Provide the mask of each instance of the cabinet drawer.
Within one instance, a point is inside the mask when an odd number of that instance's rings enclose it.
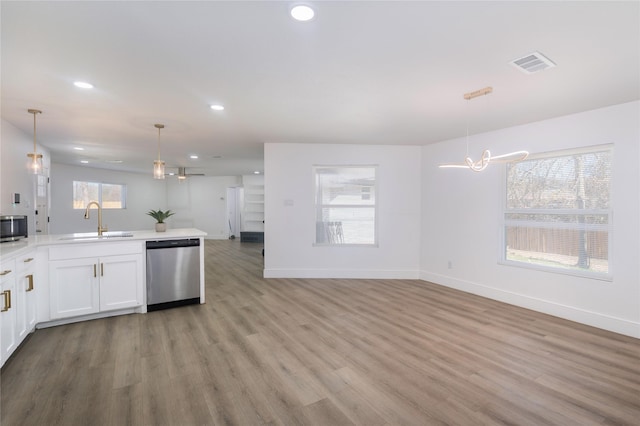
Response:
[[[15,261],[13,259],[8,261],[3,261],[0,265],[0,283],[4,282],[4,281],[15,277],[16,271]]]
[[[133,254],[142,253],[143,242],[139,241],[122,243],[118,242],[105,241],[98,243],[77,243],[60,246],[53,246],[49,248],[49,260],[55,260],[74,259],[92,257],[98,257],[125,254]]]
[[[15,259],[16,265],[16,269],[17,273],[21,273],[27,270],[33,269],[35,267],[36,259],[36,251],[34,250],[19,256]]]

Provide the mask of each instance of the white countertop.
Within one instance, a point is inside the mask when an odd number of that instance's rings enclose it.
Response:
[[[180,228],[176,229],[169,229],[165,232],[157,232],[153,230],[123,231],[121,232],[132,235],[124,237],[108,237],[109,234],[113,235],[113,232],[106,232],[106,236],[98,237],[97,232],[68,234],[28,236],[28,238],[13,242],[8,242],[0,243],[0,261],[4,257],[14,256],[36,247],[42,246],[66,244],[93,243],[100,243],[123,242],[135,240],[164,240],[171,239],[205,237],[208,233],[194,228]]]

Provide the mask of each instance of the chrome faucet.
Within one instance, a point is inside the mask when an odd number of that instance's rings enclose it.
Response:
[[[101,205],[97,202],[96,201],[93,201],[89,202],[86,208],[84,216],[85,220],[90,218],[90,207],[93,205],[97,206],[98,210],[98,236],[102,236],[104,231],[108,231],[107,226],[103,227],[102,224],[102,209]]]

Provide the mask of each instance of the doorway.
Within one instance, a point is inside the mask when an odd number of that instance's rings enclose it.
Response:
[[[227,216],[228,230],[229,234],[227,238],[232,239],[240,237],[241,223],[241,207],[243,187],[229,187],[227,190],[226,202]]]
[[[49,232],[49,189],[50,181],[48,175],[48,169],[44,169],[42,174],[35,175],[35,192],[34,190],[35,198],[35,231],[37,235],[47,235]]]

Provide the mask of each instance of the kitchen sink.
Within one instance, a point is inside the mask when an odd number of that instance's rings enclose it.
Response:
[[[133,237],[133,233],[124,231],[111,231],[109,232],[103,232],[102,236],[99,236],[97,232],[87,233],[79,233],[73,234],[69,236],[61,237],[60,240],[98,240],[103,239],[118,238]]]

